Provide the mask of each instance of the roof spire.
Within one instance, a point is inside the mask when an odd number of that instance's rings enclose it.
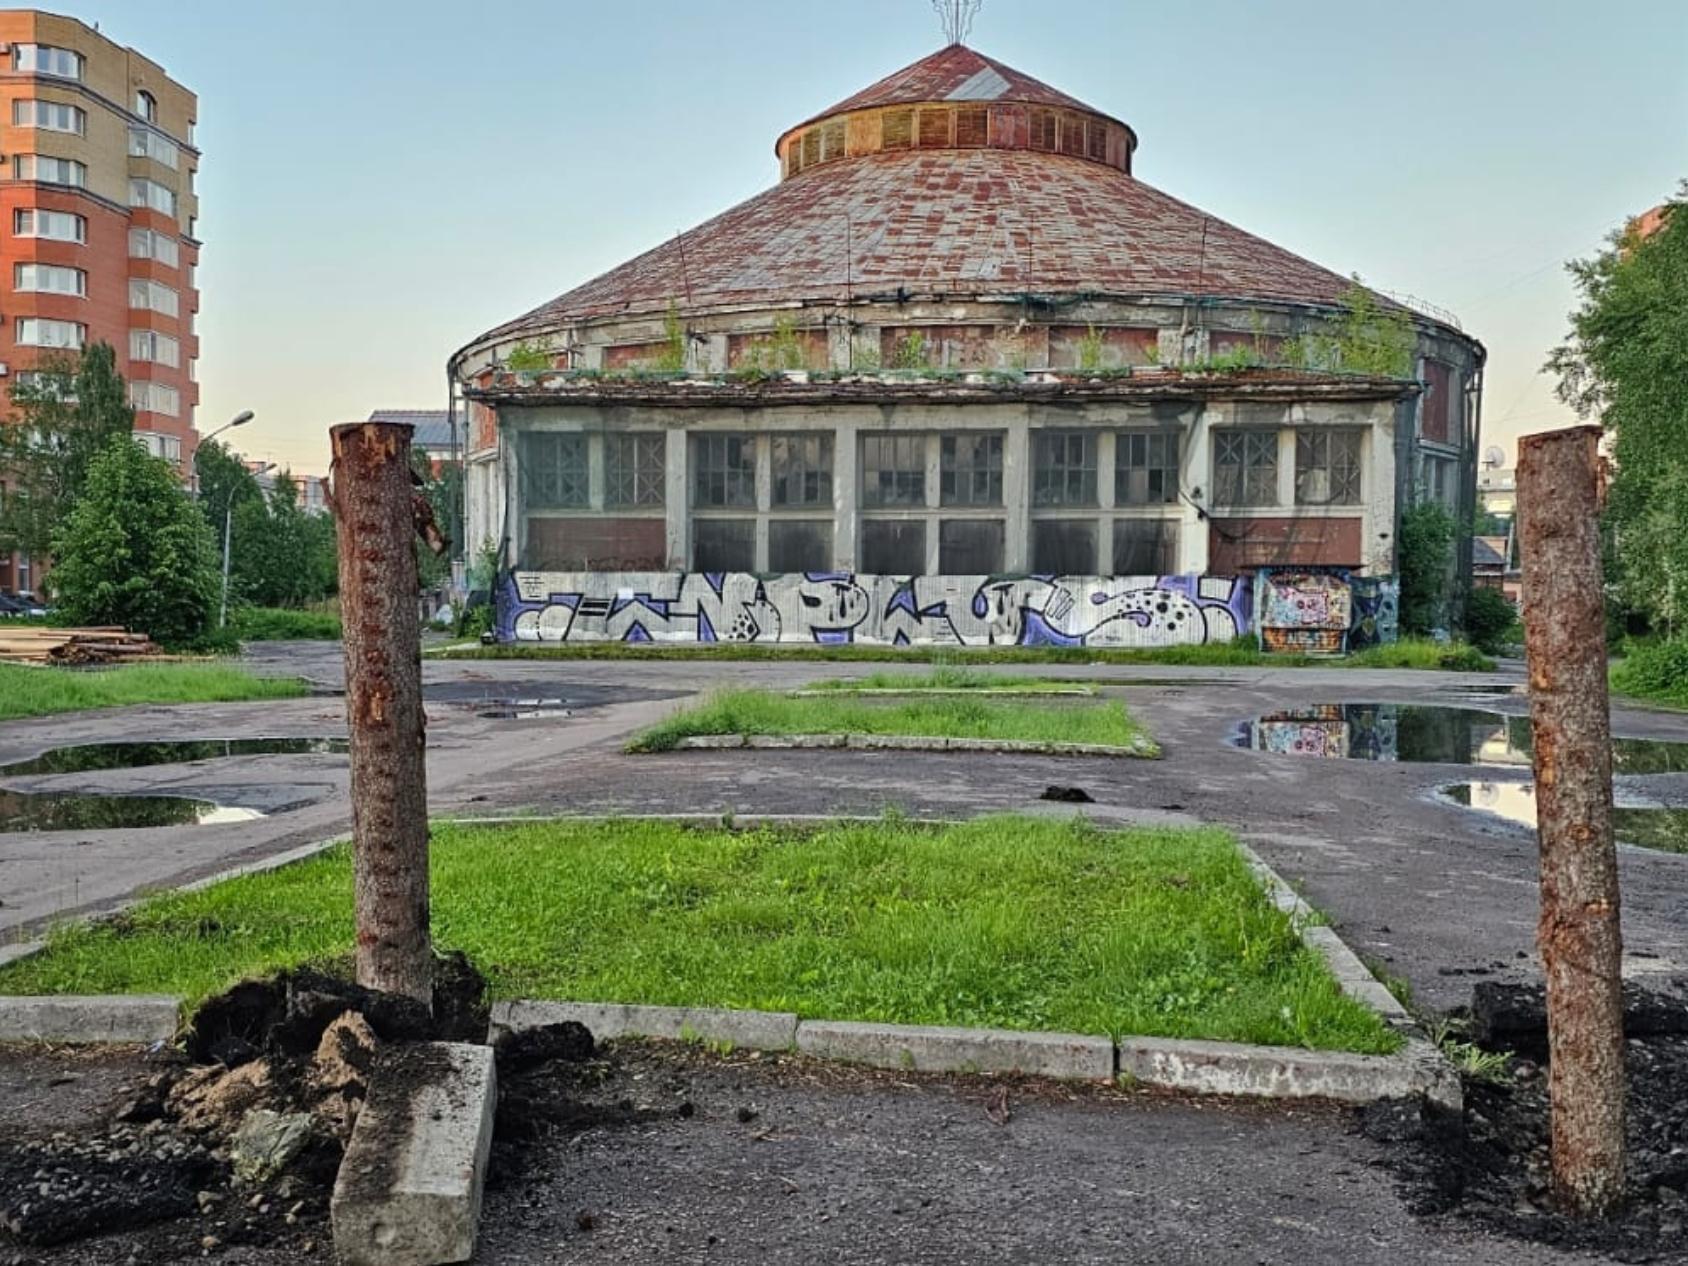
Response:
[[[984,0],[931,0],[932,6],[939,16],[949,44],[964,44],[971,29],[974,20]]]

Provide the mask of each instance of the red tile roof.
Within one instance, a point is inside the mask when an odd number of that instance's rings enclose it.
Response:
[[[933,150],[882,153],[836,162],[775,186],[726,213],[483,336],[504,337],[585,319],[664,310],[672,300],[689,312],[723,307],[836,302],[905,290],[913,294],[1090,293],[1204,296],[1334,304],[1351,281],[1171,197],[1118,170],[1075,157],[1002,150]]]

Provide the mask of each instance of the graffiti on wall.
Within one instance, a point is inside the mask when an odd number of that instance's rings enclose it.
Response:
[[[1394,761],[1397,757],[1397,712],[1391,705],[1321,705],[1271,714],[1241,725],[1230,741],[1236,746],[1279,755],[1311,756],[1317,758],[1357,758],[1378,761]]]
[[[1263,572],[1260,621],[1261,644],[1267,651],[1340,654],[1345,648],[1352,615],[1352,593],[1347,575],[1333,572],[1273,571]]]
[[[895,645],[1147,647],[1229,641],[1251,628],[1253,595],[1251,579],[1190,576],[1132,577],[861,576],[850,573],[804,573],[764,576],[741,573],[543,573],[507,572],[498,595],[498,637],[507,642],[625,641],[798,643]]]
[[[1351,591],[1353,612],[1349,638],[1349,650],[1357,650],[1398,641],[1399,631],[1399,579],[1392,577],[1351,577],[1349,582]]]

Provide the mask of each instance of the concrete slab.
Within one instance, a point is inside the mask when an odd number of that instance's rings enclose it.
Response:
[[[0,1041],[31,1041],[74,1044],[119,1043],[142,1043],[170,1040],[177,1032],[182,998],[162,995],[90,996],[0,996]]]
[[[342,1163],[332,1197],[331,1216],[336,1254],[343,1266],[427,1266],[468,1261],[473,1255],[496,1106],[496,1075],[490,1047],[428,1042],[384,1050],[372,1073],[370,1091]]]
[[[1114,1045],[1110,1038],[1070,1034],[827,1021],[805,1021],[797,1027],[797,1048],[807,1054],[884,1068],[929,1071],[996,1073],[1015,1072],[1075,1080],[1112,1079],[1115,1069]]]
[[[1118,1066],[1121,1079],[1190,1093],[1281,1098],[1315,1098],[1355,1104],[1371,1103],[1381,1099],[1426,1095],[1439,1102],[1458,1101],[1458,1077],[1448,1084],[1449,1068],[1428,1043],[1410,1044],[1404,1052],[1391,1056],[1371,1056],[1230,1043],[1126,1037],[1118,1045]]]
[[[776,1013],[746,1010],[670,1007],[584,1002],[513,1001],[493,1005],[491,1024],[492,1038],[508,1031],[573,1021],[583,1024],[598,1041],[633,1036],[680,1040],[690,1038],[760,1050],[789,1050],[795,1045],[799,1018],[793,1013]]]

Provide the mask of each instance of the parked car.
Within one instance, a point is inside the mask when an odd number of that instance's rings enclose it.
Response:
[[[0,618],[45,617],[50,613],[50,609],[38,599],[36,595],[29,591],[8,592],[0,590]]]

